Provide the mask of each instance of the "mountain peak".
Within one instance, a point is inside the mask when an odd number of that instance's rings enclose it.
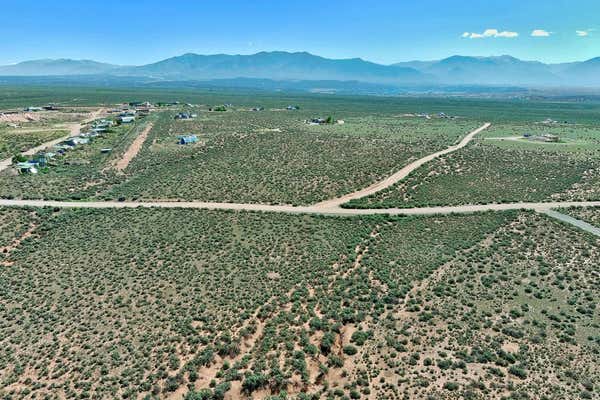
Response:
[[[554,86],[565,85],[600,85],[600,57],[583,62],[552,65],[534,61],[524,61],[510,55],[491,56],[485,57],[454,55],[438,61],[415,61],[390,65],[382,65],[359,58],[330,59],[303,51],[296,52],[280,51],[263,51],[255,54],[245,55],[229,55],[225,54],[203,55],[190,52],[150,64],[140,66],[124,67],[92,61],[64,58],[27,61],[12,65],[0,67],[0,75],[33,76],[64,75],[107,75],[123,77],[149,77],[153,79],[194,81],[243,78],[288,81],[300,80],[341,81],[356,81],[366,83],[401,85],[425,84]]]

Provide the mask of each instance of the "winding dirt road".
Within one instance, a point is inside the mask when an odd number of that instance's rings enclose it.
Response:
[[[464,147],[478,134],[492,125],[486,122],[484,125],[471,132],[462,139],[459,144],[452,146],[438,152],[430,154],[407,165],[400,170],[385,179],[358,191],[337,198],[324,201],[315,205],[318,208],[326,208],[337,207],[349,201],[365,197],[374,194],[395,184],[406,177],[415,170],[424,164],[436,158],[456,151]]]

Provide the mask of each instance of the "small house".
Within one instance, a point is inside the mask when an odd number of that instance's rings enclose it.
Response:
[[[326,118],[320,118],[322,117],[317,118],[313,118],[309,120],[305,121],[309,124],[312,125],[324,125],[328,124],[339,123],[339,121],[335,121],[333,117],[330,116]],[[345,123],[342,120],[341,124]]]
[[[29,162],[19,162],[21,163],[17,163],[15,167],[19,173],[24,174],[34,174],[38,173],[38,169],[36,168],[36,164]]]
[[[25,107],[24,111],[29,112],[36,112],[41,111],[44,109],[41,107],[33,107],[31,106],[26,108]]]
[[[311,125],[322,125],[327,123],[326,119],[322,118],[311,118],[313,119],[306,121]]]
[[[183,135],[178,137],[178,143],[182,145],[192,144],[198,142],[198,139],[196,135]]]
[[[299,107],[298,106],[288,105],[286,108],[286,110],[290,111],[295,110],[299,110]]]
[[[65,143],[61,143],[63,144],[58,144],[54,146],[53,147],[56,152],[56,153],[61,155],[65,153],[67,151],[73,148],[74,147]]]
[[[124,124],[131,123],[135,122],[135,117],[133,116],[120,116],[119,119],[120,123],[126,123]]]
[[[77,137],[73,137],[69,138],[63,142],[65,144],[73,147],[82,144],[88,144],[89,142],[89,138],[76,136]]]
[[[46,166],[55,156],[57,154],[50,152],[40,152],[33,157],[32,162],[42,167]]]
[[[193,119],[197,117],[197,114],[187,113],[189,112],[182,112],[177,114],[176,113],[175,119],[182,120]]]
[[[545,142],[554,143],[559,142],[559,136],[552,134],[545,134],[542,136]]]
[[[103,148],[100,150],[102,154],[106,154],[111,152],[112,150],[112,148]]]
[[[113,126],[114,125],[113,121],[104,119],[94,122],[92,126],[95,128],[109,128]]]

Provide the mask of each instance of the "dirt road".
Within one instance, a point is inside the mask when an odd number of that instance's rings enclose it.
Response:
[[[402,209],[397,208],[387,209],[345,209],[337,207],[328,208],[312,206],[297,207],[286,205],[274,205],[252,204],[205,202],[194,201],[190,202],[159,202],[155,201],[143,202],[93,201],[86,202],[62,201],[0,199],[0,206],[21,206],[44,207],[79,208],[178,208],[224,210],[272,212],[304,214],[345,215],[345,216],[386,214],[391,215],[429,215],[459,213],[469,213],[487,211],[517,210],[521,209],[545,212],[554,208],[569,207],[600,207],[600,201],[580,202],[516,203],[435,207],[410,208]]]
[[[315,205],[318,208],[326,208],[337,207],[351,200],[362,198],[373,194],[389,187],[395,184],[406,177],[415,170],[424,164],[440,156],[454,152],[466,146],[477,134],[490,127],[491,123],[485,123],[483,126],[471,132],[462,139],[460,143],[438,152],[426,156],[407,165],[397,172],[386,178],[368,187],[352,193],[337,198],[324,201]]]
[[[408,165],[388,178],[369,187],[348,195],[309,206],[274,205],[186,201],[176,202],[154,201],[141,202],[95,201],[84,202],[62,201],[0,199],[0,206],[20,206],[74,208],[177,208],[223,210],[288,213],[297,214],[313,214],[347,216],[374,215],[429,215],[514,210],[531,210],[544,213],[552,217],[563,221],[600,236],[600,229],[581,221],[552,210],[556,208],[577,207],[600,207],[600,201],[566,202],[548,202],[528,203],[522,202],[497,204],[407,208],[375,209],[342,209],[340,205],[350,200],[369,195],[392,185],[425,163],[439,156],[450,153],[464,147],[472,140],[475,135],[488,128],[491,124],[487,123],[470,133],[458,144],[441,151],[422,158]],[[129,162],[138,152],[152,127],[150,123],[136,139],[128,151],[127,161],[119,164],[123,169]],[[82,125],[78,124],[72,128],[71,134],[75,134]],[[37,148],[28,152],[35,152]]]
[[[138,135],[124,154],[122,158],[118,161],[115,167],[118,171],[123,171],[135,157],[141,149],[147,137],[153,126],[150,122],[139,135]]]

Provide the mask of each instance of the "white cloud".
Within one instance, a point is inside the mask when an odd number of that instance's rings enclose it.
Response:
[[[542,29],[536,29],[532,31],[531,36],[534,37],[549,37],[552,33]]]
[[[506,31],[500,31],[496,29],[486,29],[483,33],[469,32],[465,32],[460,36],[463,38],[475,39],[486,38],[515,38],[519,36],[518,32]]]
[[[584,37],[589,36],[589,34],[591,30],[589,29],[585,30],[576,30],[576,35],[580,37]]]
[[[487,29],[483,32],[483,36],[486,37],[496,37],[499,33],[497,29]]]
[[[497,35],[493,36],[495,37],[514,38],[519,36],[518,32],[504,31],[503,32],[499,32]]]

